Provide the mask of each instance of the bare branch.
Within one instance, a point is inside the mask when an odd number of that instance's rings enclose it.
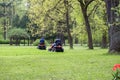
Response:
[[[63,14],[65,14],[65,12],[64,12],[58,8],[55,9]]]
[[[57,21],[57,20],[53,18],[49,15],[50,11],[51,11],[55,10],[58,5],[62,0],[59,0],[55,5],[55,6],[51,8],[47,11],[46,12],[44,19],[45,21],[46,17],[49,17],[50,19],[55,21],[56,23]]]
[[[89,0],[91,1],[87,1],[85,5],[86,10],[87,9],[89,5],[90,4],[94,1],[96,0]]]
[[[84,0],[78,0],[78,2],[79,2],[81,6],[85,6],[84,2],[82,1]]]
[[[47,11],[48,12],[49,12],[55,9],[57,6],[62,0],[59,0],[55,5],[55,6]]]
[[[53,18],[48,14],[47,14],[44,16],[50,18],[50,20],[52,20],[56,22],[57,22],[57,20]]]
[[[46,1],[44,0],[41,2],[44,3]]]

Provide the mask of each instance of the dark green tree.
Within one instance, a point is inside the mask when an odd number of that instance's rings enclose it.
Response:
[[[19,27],[24,29],[27,28],[27,24],[30,22],[28,16],[26,15],[24,15],[19,22]]]
[[[16,14],[13,18],[12,25],[12,27],[19,27],[20,19],[19,15]]]
[[[10,45],[14,44],[12,43],[14,39],[16,41],[16,45],[20,45],[20,41],[24,39],[25,41],[25,39],[29,39],[30,37],[26,31],[22,29],[18,28],[14,28],[10,30],[9,29],[8,36],[9,40],[10,38]]]

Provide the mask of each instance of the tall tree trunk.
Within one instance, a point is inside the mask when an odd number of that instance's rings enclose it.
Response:
[[[4,40],[6,40],[7,33],[6,32],[6,20],[4,18]]]
[[[88,36],[88,45],[89,49],[93,49],[93,48],[92,35],[90,26],[87,14],[87,8],[84,8],[81,3],[81,7],[83,15],[85,22],[85,24]]]
[[[107,32],[105,31],[102,35],[102,39],[101,48],[107,48]]]
[[[14,44],[13,43],[12,40],[13,40],[11,36],[10,39],[10,45]]]
[[[117,10],[115,10],[112,8],[118,7],[119,3],[119,0],[105,0],[107,11],[107,19],[109,27],[109,32],[108,30],[109,34],[109,52],[120,52],[120,24],[115,24],[119,22],[118,20],[120,17],[120,15],[115,14],[117,13]]]
[[[3,33],[4,39],[5,41],[6,39],[6,34],[7,36],[6,30],[7,32],[6,27],[6,4],[4,4],[4,25],[3,23],[4,29],[3,27],[4,31],[4,35]],[[4,3],[4,0],[3,1]]]
[[[89,49],[93,49],[93,41],[92,43],[93,39],[92,41],[92,35],[89,21],[88,17],[89,17],[87,13],[87,9],[90,4],[91,3],[95,0],[78,0],[78,1],[80,4],[81,10],[82,8],[82,12],[84,19],[86,28],[88,36],[88,45]]]
[[[66,9],[66,27],[67,25],[66,29],[67,27],[68,38],[71,50],[72,48],[73,50],[73,40],[70,30],[69,17],[69,13],[68,4],[68,0],[64,0],[64,4]]]

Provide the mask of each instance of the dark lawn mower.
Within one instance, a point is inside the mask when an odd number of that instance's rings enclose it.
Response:
[[[56,41],[52,44],[51,48],[47,49],[50,51],[57,52],[64,52],[64,49],[62,48],[62,44],[60,39],[56,39]]]
[[[37,48],[41,50],[46,50],[46,47],[44,38],[41,38]]]
[[[46,50],[46,45],[43,43],[39,43],[37,48],[41,50]]]

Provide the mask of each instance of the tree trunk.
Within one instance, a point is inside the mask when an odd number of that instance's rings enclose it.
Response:
[[[25,45],[25,37],[24,39],[24,47]]]
[[[30,39],[28,37],[28,46],[30,45],[29,42],[30,44]]]
[[[79,40],[76,36],[75,38],[75,44],[78,44],[79,42]]]
[[[13,44],[12,39],[12,37],[10,37],[10,45],[12,45]]]
[[[90,26],[87,14],[87,9],[82,6],[81,7],[82,11],[85,22],[87,32],[88,36],[88,45],[89,49],[93,49],[93,48],[92,35]]]
[[[106,33],[103,33],[102,37],[102,41],[101,48],[107,48],[107,35],[106,34],[108,33],[104,32]]]
[[[117,10],[115,10],[112,8],[118,7],[119,3],[119,0],[105,0],[107,11],[107,19],[109,27],[109,32],[108,30],[109,34],[109,50],[110,54],[112,52],[120,52],[120,24],[117,24],[120,20],[119,21],[120,15],[115,14],[117,13]]]
[[[7,32],[6,27],[6,5],[4,5],[4,25],[3,23],[4,27],[4,40],[6,40],[6,34],[7,36],[6,30]],[[3,1],[4,1],[5,0],[3,0]]]
[[[16,46],[18,46],[18,39],[16,39]]]
[[[69,19],[69,15],[68,2],[67,0],[64,0],[64,2],[66,10],[66,24],[67,28],[66,26],[68,35],[68,40],[70,45],[70,49],[73,49],[73,39],[71,35],[70,28]]]

